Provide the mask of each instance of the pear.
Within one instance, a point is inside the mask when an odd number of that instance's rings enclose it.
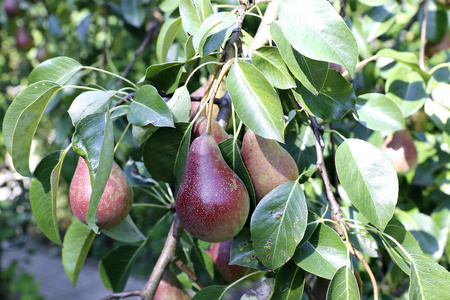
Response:
[[[224,242],[216,243],[212,243],[207,251],[213,260],[215,268],[222,276],[225,282],[230,283],[235,281],[245,275],[249,274],[252,269],[248,267],[244,267],[239,265],[229,265],[230,255],[232,243],[234,239],[230,239]]]
[[[405,130],[395,132],[393,135],[388,136],[382,144],[381,149],[390,159],[395,169],[399,175],[403,175],[414,169],[417,164],[417,151],[413,142],[413,140],[409,132]]]
[[[251,178],[255,192],[257,203],[268,193],[280,185],[290,181],[295,181],[299,175],[298,168],[292,156],[274,140],[264,138],[257,135],[249,129],[245,134],[243,139],[241,153],[242,158]]]
[[[31,49],[33,46],[33,38],[24,26],[20,26],[17,30],[16,35],[16,45],[19,50],[27,51]]]
[[[133,201],[133,192],[131,184],[125,174],[115,161],[112,166],[111,172],[97,209],[98,213],[98,220],[95,224],[101,229],[108,229],[116,226],[126,218],[131,209]],[[84,158],[80,157],[73,177],[70,185],[69,194],[70,205],[74,214],[81,222],[86,223],[86,215],[92,191],[89,170]]]
[[[6,12],[8,16],[13,17],[17,16],[19,13],[20,12],[19,7],[19,1],[17,0],[4,0],[3,7],[4,7],[4,11]]]
[[[164,274],[158,286],[153,299],[156,300],[187,300],[192,299],[183,289],[181,284],[174,273],[168,269],[167,269]]]
[[[222,242],[234,237],[243,228],[249,213],[249,196],[245,186],[242,181],[230,168],[225,161],[216,142],[210,134],[205,133],[194,140],[189,151],[176,200],[176,209],[180,222],[191,235],[199,239],[209,242]]]
[[[228,138],[228,134],[227,133],[214,118],[211,121],[211,134],[214,139],[216,142],[218,144]],[[199,117],[194,124],[192,130],[191,137],[191,141],[205,133],[207,126],[207,118],[205,117]]]

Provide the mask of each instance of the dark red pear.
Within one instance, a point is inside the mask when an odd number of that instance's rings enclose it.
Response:
[[[16,35],[16,45],[19,50],[27,51],[31,49],[33,46],[33,38],[24,26],[20,26],[17,30]]]
[[[245,186],[242,181],[231,169],[226,163],[216,142],[210,134],[205,133],[194,140],[190,148],[176,200],[176,209],[180,222],[189,233],[199,239],[209,242],[222,242],[234,237],[243,227],[249,214],[249,196]]]
[[[290,181],[295,181],[299,175],[298,168],[292,156],[274,140],[264,138],[255,134],[252,130],[248,130],[244,136],[242,145],[241,154],[244,163],[250,175],[255,192],[257,201],[259,201],[267,194],[280,185]]]
[[[227,133],[214,118],[211,121],[211,134],[214,139],[216,142],[218,144],[228,138],[228,134]],[[205,117],[199,117],[195,122],[192,129],[191,137],[191,141],[205,133],[207,126],[207,118]]]
[[[124,220],[130,212],[133,202],[133,190],[128,178],[115,161],[112,166],[111,172],[97,209],[98,213],[98,220],[95,224],[101,229],[108,229],[116,226]],[[92,191],[89,170],[87,165],[84,159],[80,157],[78,163],[76,170],[72,179],[69,191],[69,198],[71,207],[74,214],[81,222],[86,223],[86,215]]]
[[[381,149],[390,159],[394,167],[398,174],[403,175],[407,173],[411,170],[415,168],[417,164],[417,151],[415,146],[411,134],[406,130],[396,131],[393,135],[388,136],[383,143]]]
[[[164,274],[158,286],[153,299],[156,300],[187,300],[192,299],[183,289],[181,284],[174,273],[168,269],[167,269]]]
[[[13,17],[17,16],[19,13],[19,0],[4,0],[3,6],[5,11],[8,15],[8,16]]]
[[[231,239],[226,241],[218,243],[212,243],[207,251],[213,260],[215,268],[222,276],[225,282],[230,283],[235,281],[245,275],[250,273],[252,269],[248,267],[244,267],[239,265],[229,265],[230,255],[232,243],[234,239]]]

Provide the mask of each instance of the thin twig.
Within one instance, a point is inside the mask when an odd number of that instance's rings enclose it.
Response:
[[[345,17],[346,13],[345,14],[345,9],[347,4],[347,0],[341,0],[340,2],[340,6],[339,15],[343,18]]]
[[[135,52],[132,59],[128,64],[121,76],[124,77],[131,71],[131,69],[138,57],[144,50],[151,41],[153,37],[158,31],[162,23],[161,19],[154,15],[154,17],[150,24],[151,24],[150,28],[148,30],[144,39],[141,44]],[[119,80],[118,85],[122,84],[122,80]]]
[[[132,291],[127,291],[115,293],[109,295],[105,297],[100,299],[101,300],[111,300],[119,298],[120,299],[136,296],[140,296],[141,294],[141,290],[130,290]]]
[[[320,144],[320,134],[321,130],[322,130],[315,117],[310,116],[310,118],[315,138],[315,142],[317,161],[317,167],[321,174],[324,184],[327,198],[330,204],[331,210],[331,216],[332,220],[339,224],[346,224],[342,219],[342,214],[341,209],[339,204],[334,196],[329,179],[325,165],[324,160],[322,148]],[[335,224],[334,223],[333,227],[336,232],[342,237],[343,233],[340,227]]]
[[[378,300],[379,298],[378,285],[375,277],[366,260],[362,254],[361,252],[354,248],[352,244],[351,244],[348,240],[346,241],[347,247],[352,255],[358,259],[362,264],[364,268],[368,274],[371,280],[371,282],[373,286],[374,300]]]
[[[310,300],[316,300],[314,295],[311,289],[311,288],[307,282],[305,282],[304,289],[307,295]]]
[[[198,277],[192,272],[190,268],[186,265],[178,258],[176,258],[174,262],[177,267],[182,271],[187,274],[189,278],[190,278],[202,289],[206,287]]]
[[[336,168],[335,168],[333,173],[333,185],[335,188],[335,198],[338,198],[339,196],[338,185],[339,183],[338,176]],[[333,161],[335,161],[335,141],[334,134],[331,134],[330,136],[331,148],[331,152]],[[333,123],[330,123],[330,130],[333,130]]]
[[[168,265],[176,259],[176,256],[175,252],[178,245],[179,240],[183,231],[183,227],[180,223],[178,218],[175,213],[170,230],[163,249],[147,282],[143,289],[141,291],[140,295],[143,300],[152,300],[156,291],[158,285]]]
[[[425,56],[426,36],[426,30],[428,15],[428,0],[424,0],[424,9],[422,22],[421,27],[421,41],[420,46],[419,61],[419,65],[422,71],[426,71],[425,62]]]

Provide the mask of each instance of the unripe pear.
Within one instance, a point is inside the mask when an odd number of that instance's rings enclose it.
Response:
[[[248,130],[245,134],[243,139],[241,153],[242,158],[251,178],[255,192],[257,203],[267,194],[275,188],[284,183],[296,180],[299,175],[298,168],[292,156],[274,140],[264,138],[255,134],[252,130]]]
[[[31,49],[33,46],[33,39],[31,35],[29,33],[24,26],[20,26],[17,30],[16,35],[16,45],[19,50],[27,51]]]
[[[230,254],[232,243],[234,239],[230,239],[224,242],[216,243],[212,243],[207,251],[213,260],[215,268],[222,276],[225,282],[230,283],[235,281],[245,275],[249,274],[252,269],[248,267],[244,267],[239,265],[229,265],[230,258]]]
[[[226,163],[216,142],[210,134],[205,133],[193,141],[187,159],[176,200],[176,209],[180,222],[189,233],[199,239],[209,242],[220,242],[225,241],[237,235],[243,227],[247,219],[249,211],[249,195],[243,182],[231,169]]]
[[[218,144],[228,138],[228,134],[227,133],[214,118],[211,121],[211,134],[214,139],[216,142]],[[195,122],[192,129],[191,137],[191,141],[205,133],[207,126],[207,118],[205,117],[199,117]]]
[[[153,300],[187,300],[192,299],[183,289],[181,284],[174,273],[168,269],[167,269],[164,274],[161,281],[160,281],[154,296]]]
[[[133,201],[133,189],[127,177],[115,161],[112,166],[111,172],[98,206],[98,220],[95,224],[101,229],[108,229],[116,226],[122,222],[127,216],[131,209]],[[70,185],[69,194],[70,205],[74,214],[81,222],[86,223],[86,216],[92,191],[89,170],[84,158],[80,157],[78,161],[77,167]]]
[[[393,135],[388,136],[382,144],[381,149],[390,159],[394,167],[398,174],[403,175],[407,173],[411,170],[416,167],[417,163],[417,152],[411,136],[409,132],[405,130],[395,132]]]

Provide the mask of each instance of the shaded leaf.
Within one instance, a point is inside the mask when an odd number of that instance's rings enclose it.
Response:
[[[328,70],[328,63],[323,61],[317,61],[304,56],[294,49],[284,35],[280,25],[276,22],[272,23],[270,28],[272,37],[277,45],[283,59],[292,73],[301,83],[306,89],[316,96],[317,96],[325,81]]]
[[[165,63],[152,65],[146,69],[145,79],[156,86],[164,91],[169,94],[176,90],[179,81],[182,74],[183,68],[184,63],[180,62],[171,62]]]
[[[114,157],[114,140],[112,123],[108,112],[101,114],[92,114],[87,116],[80,121],[75,128],[72,140],[72,146],[75,152],[80,156],[84,158],[89,169],[92,191],[88,208],[86,215],[86,221],[89,227],[96,232],[99,230],[95,223],[98,219],[97,207],[103,194],[108,178],[109,178]]]
[[[74,219],[67,231],[64,238],[62,252],[62,263],[65,271],[68,277],[72,282],[74,288],[76,285],[77,279],[96,234],[87,226],[77,219]]]
[[[193,44],[196,51],[200,56],[204,56],[216,50],[227,40],[231,33],[234,27],[236,20],[236,15],[232,13],[226,12],[220,12],[211,15],[205,19],[201,26],[195,34],[193,40]]]
[[[338,269],[347,264],[347,248],[337,233],[329,227],[323,224],[319,224],[310,238],[297,249],[293,257],[293,260],[298,266],[306,271],[326,279],[331,279]]]
[[[167,54],[181,27],[181,17],[176,18],[166,18],[159,32],[156,44],[156,53],[158,62],[163,63],[166,61]]]
[[[121,11],[124,18],[127,23],[137,28],[141,27],[145,19],[145,11],[142,6],[141,4],[141,0],[122,0],[121,3]]]
[[[305,281],[305,271],[301,269],[291,260],[284,265],[277,273],[275,280],[275,283],[271,300],[283,300],[298,299],[302,299]]]
[[[223,299],[228,287],[227,286],[223,286],[213,285],[214,286],[209,286],[200,290],[200,291],[196,293],[192,300],[210,300],[212,299],[219,300]]]
[[[253,242],[253,247],[262,264],[272,270],[281,266],[292,257],[298,244],[304,235],[307,223],[307,209],[305,197],[300,185],[296,182],[289,182],[277,187],[264,197],[258,204],[251,218],[251,234]]]
[[[234,238],[230,252],[230,264],[232,264],[263,270],[268,270],[260,262],[254,251],[253,246],[253,242],[251,238],[251,233],[249,228],[243,228],[239,234]]]
[[[113,239],[123,242],[128,243],[133,243],[145,240],[145,237],[137,227],[129,214],[120,224],[112,228],[108,229],[103,229],[101,232]]]
[[[280,5],[279,18],[279,23],[286,37],[294,48],[300,53],[310,58],[318,60],[333,62],[344,66],[353,77],[355,70],[356,63],[358,56],[358,46],[356,40],[343,20],[328,1],[290,0],[282,0]]]
[[[38,125],[46,107],[53,96],[62,86],[49,81],[40,81],[30,85],[17,95],[6,112],[3,122],[3,129],[5,145],[12,158],[16,171],[22,175],[31,177],[31,173],[29,169],[29,160],[32,141]]]
[[[260,71],[255,67],[249,63],[240,61],[234,64],[230,70],[227,80],[227,86],[236,112],[238,116],[243,123],[257,134],[263,137],[277,140],[283,143],[284,139],[283,133],[284,127],[284,122],[283,113],[280,101],[274,89]]]
[[[43,62],[33,69],[28,78],[28,85],[41,81],[51,81],[58,84],[62,85],[66,83],[74,74],[81,70],[83,66],[79,63],[73,59],[65,56],[58,57],[52,58]]]
[[[328,288],[327,295],[326,299],[333,300],[354,300],[361,299],[357,282],[355,277],[351,269],[347,266],[342,266],[335,274],[332,279]]]
[[[127,114],[127,120],[134,125],[141,126],[152,125],[156,127],[174,127],[174,124],[172,114],[170,110],[165,102],[154,87],[150,85],[144,85],[137,91],[129,107],[129,110]]]
[[[285,144],[280,145],[287,150],[291,155],[294,159],[297,165],[300,174],[306,171],[314,170],[316,167],[316,158],[315,141],[314,134],[310,126],[303,126],[300,128],[300,132],[296,132],[292,131],[286,134],[285,139]]]
[[[400,6],[395,0],[390,0],[382,5],[373,8],[366,13],[364,17],[363,24],[363,29],[367,34],[366,42],[367,40],[368,44],[381,35],[387,32],[391,26],[395,23],[397,14],[400,10]]]
[[[350,111],[355,111],[356,100],[352,85],[341,75],[336,71],[330,69],[325,82],[317,97],[300,84],[294,91],[294,95],[297,101],[301,102],[304,108],[311,114],[322,119],[327,122],[338,122]]]
[[[97,113],[104,113],[108,111],[113,97],[113,94],[103,91],[87,91],[77,96],[73,101],[68,111],[70,117],[74,126],[83,118],[90,114]]]

